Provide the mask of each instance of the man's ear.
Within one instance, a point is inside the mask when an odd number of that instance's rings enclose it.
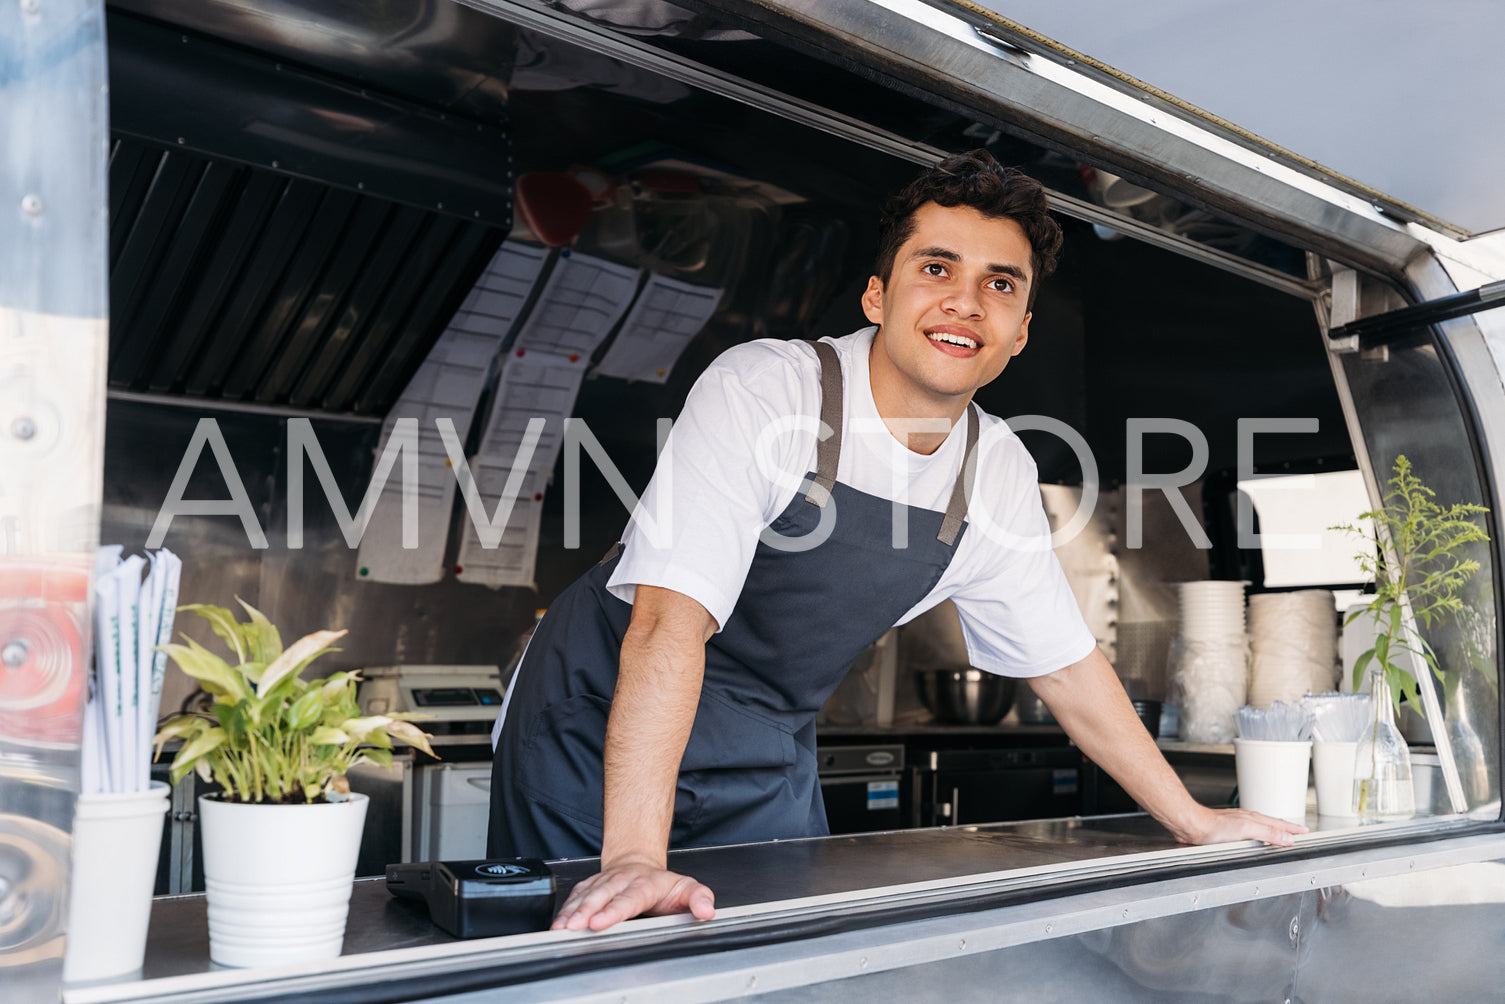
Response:
[[[861,297],[861,302],[864,314],[871,323],[881,326],[883,322],[883,306],[884,286],[882,280],[876,275],[870,277],[866,288]]]
[[[1016,356],[1021,352],[1027,343],[1029,332],[1029,323],[1032,316],[1032,312],[1025,315],[1021,324],[1018,338],[1014,345],[1010,356]]]

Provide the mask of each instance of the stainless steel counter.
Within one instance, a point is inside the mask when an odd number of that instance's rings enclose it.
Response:
[[[1182,847],[1148,817],[1135,815],[906,831],[679,851],[671,855],[671,867],[703,879],[717,893],[718,919],[704,923],[680,917],[633,920],[603,934],[550,932],[466,941],[450,938],[430,923],[422,906],[390,898],[381,879],[355,882],[342,958],[330,962],[251,970],[221,970],[209,963],[204,899],[199,895],[161,898],[154,905],[145,967],[139,977],[101,985],[69,987],[64,999],[71,1004],[138,1000],[209,1001],[292,1000],[317,992],[322,1001],[397,1001],[478,990],[659,958],[669,960],[753,944],[775,946],[846,931],[1035,903],[1112,884],[1123,886],[1201,872],[1301,861],[1303,853],[1341,847],[1359,832],[1355,826],[1315,827],[1293,850],[1276,850],[1249,843]],[[1462,818],[1421,820],[1384,827],[1383,834],[1396,838],[1476,825]],[[594,871],[594,859],[554,862],[562,898],[573,883]]]

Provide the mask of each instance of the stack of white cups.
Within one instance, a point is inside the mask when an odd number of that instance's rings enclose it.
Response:
[[[1267,709],[1273,701],[1294,701],[1309,693],[1325,693],[1333,690],[1338,681],[1336,608],[1333,593],[1326,590],[1302,590],[1293,592],[1257,594],[1249,598],[1249,627],[1252,651],[1249,702],[1254,708]]]
[[[1248,676],[1248,641],[1245,629],[1244,582],[1208,580],[1178,583],[1180,621],[1176,670],[1182,704],[1181,737],[1187,741],[1205,743],[1229,743],[1235,736],[1234,712],[1246,703]]]

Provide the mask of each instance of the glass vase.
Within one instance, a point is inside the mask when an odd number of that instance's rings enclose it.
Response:
[[[1409,748],[1396,726],[1390,686],[1382,670],[1377,667],[1368,671],[1368,690],[1371,696],[1370,720],[1360,738],[1356,752],[1352,808],[1361,821],[1369,822],[1407,818],[1415,814],[1415,802]]]

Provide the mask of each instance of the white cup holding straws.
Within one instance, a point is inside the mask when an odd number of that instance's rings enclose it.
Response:
[[[166,783],[153,780],[145,791],[80,794],[73,826],[72,865],[69,914],[63,967],[64,980],[71,983],[118,977],[142,968],[165,816],[171,791]]]
[[[1240,807],[1274,817],[1302,823],[1306,818],[1307,783],[1312,745],[1310,741],[1236,739],[1234,740],[1236,769]]]
[[[1312,749],[1313,769],[1319,815],[1351,819],[1357,817],[1353,802],[1353,785],[1355,773],[1355,761],[1358,741],[1315,741]]]

